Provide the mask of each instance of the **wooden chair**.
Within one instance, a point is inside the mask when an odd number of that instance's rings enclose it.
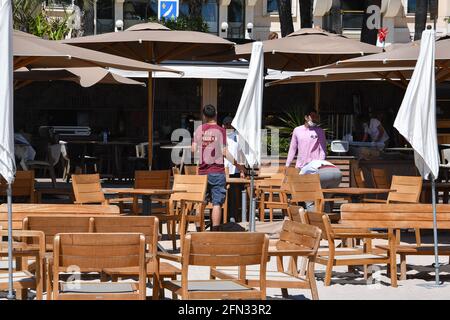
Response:
[[[13,287],[17,292],[19,298],[26,299],[28,289],[32,289],[36,290],[36,300],[42,300],[43,296],[44,281],[43,280],[44,269],[45,245],[44,234],[39,231],[17,230],[13,230],[13,238],[14,238],[20,241],[13,241],[13,257],[16,258],[16,263],[15,270],[13,270]],[[8,244],[7,239],[3,241],[3,237],[7,237],[8,233],[7,230],[0,230],[0,257],[8,257]],[[35,260],[35,268],[33,273],[27,270],[25,266],[21,261],[22,258],[27,258],[32,256]],[[8,272],[0,272],[0,291],[8,290]],[[30,239],[34,240],[35,245],[30,245],[27,243]]]
[[[320,243],[322,231],[317,227],[293,221],[285,220],[283,225],[279,240],[275,243],[273,247],[269,247],[269,256],[274,256],[277,260],[277,271],[268,270],[266,274],[266,286],[269,288],[281,288],[283,296],[287,298],[288,288],[296,289],[309,289],[313,300],[318,300],[318,295],[314,273],[315,261],[318,248]],[[296,265],[289,270],[285,270],[283,263],[283,256],[290,256],[295,262],[299,256],[304,257],[306,261],[306,272],[305,276],[298,274]],[[223,279],[238,279],[239,270],[235,268],[216,268],[211,270],[212,277]],[[259,275],[257,270],[247,270],[245,274],[245,284],[252,286],[258,286],[257,279]]]
[[[365,178],[363,172],[361,168],[353,167],[352,168],[353,174],[355,181],[356,187],[359,188],[366,188],[366,183]]]
[[[140,170],[135,172],[135,179],[134,188],[139,189],[163,189],[165,190],[170,189],[170,177],[171,173],[170,170]],[[133,213],[137,214],[139,210],[138,209],[138,198],[136,195],[133,199]],[[167,212],[169,207],[165,206],[161,208],[152,208],[152,212]],[[167,203],[167,198],[166,201],[154,198],[151,201],[159,203]]]
[[[285,213],[288,207],[287,199],[281,191],[285,178],[284,173],[277,173],[270,177],[262,180],[255,180],[255,189],[256,197],[259,201],[258,202],[259,213],[260,217],[260,221],[264,221],[265,215],[265,209],[269,209],[269,219],[271,223],[273,220],[273,209],[281,209]]]
[[[392,181],[390,187],[391,190],[396,190],[388,194],[387,200],[375,199],[365,199],[364,202],[381,203],[419,203],[421,193],[422,189],[423,180],[421,176],[392,176]],[[415,229],[416,244],[420,246],[421,242],[420,229]],[[397,241],[400,242],[400,229],[396,229],[397,237]]]
[[[266,299],[266,267],[268,256],[268,247],[269,241],[268,236],[262,233],[235,232],[230,237],[230,233],[218,232],[199,232],[186,235],[183,245],[181,257],[162,253],[157,254],[159,258],[167,259],[181,263],[182,267],[182,272],[181,281],[162,281],[163,288],[170,290],[183,299]],[[259,265],[259,277],[257,286],[259,289],[253,287],[245,284],[242,278],[226,280],[190,280],[188,274],[190,266],[207,266],[211,268],[218,266],[237,266],[242,269],[249,265]]]
[[[386,170],[381,168],[372,168],[370,169],[373,182],[373,184],[375,188],[384,189],[389,189],[390,186],[388,181],[387,174]]]
[[[173,168],[172,166],[172,175],[174,176],[178,174],[178,175],[181,174],[181,173],[179,168],[174,166]]]
[[[35,178],[33,169],[28,171],[17,171],[14,182],[12,185],[12,197],[24,197],[29,198],[29,203],[36,203]],[[7,184],[3,177],[0,177],[0,196],[6,197],[7,188]]]
[[[323,194],[320,182],[320,178],[318,174],[308,174],[306,175],[294,175],[286,176],[285,183],[282,190],[290,195],[289,203],[293,205],[298,204],[305,202],[314,202],[315,211],[324,212],[325,202],[343,201],[347,200],[343,198],[334,198],[326,199]],[[339,219],[337,215],[329,214],[334,221]]]
[[[141,216],[137,217],[129,216],[123,216],[119,217],[96,217],[94,232],[101,233],[140,233],[144,235],[146,239],[147,249],[147,264],[146,268],[148,280],[153,282],[153,298],[157,299],[159,295],[160,283],[160,278],[169,278],[176,281],[177,275],[181,274],[181,270],[173,265],[168,263],[163,262],[159,264],[156,258],[157,252],[157,247],[159,236],[159,222],[158,218],[151,216]],[[138,276],[139,274],[139,267],[129,267],[127,268],[107,268],[102,271],[111,276],[114,282],[120,278]]]
[[[184,174],[187,175],[198,175],[199,173],[199,169],[197,165],[185,165],[184,168]]]
[[[72,215],[54,216],[42,215],[44,216],[32,216],[26,217],[23,221],[23,230],[30,230],[42,232],[45,236],[44,247],[45,245],[45,252],[53,252],[54,238],[57,233],[82,233],[93,232],[94,218],[89,216],[76,216]],[[46,254],[46,262],[44,265],[44,280],[47,290],[47,300],[51,300],[52,288],[52,284],[49,277],[47,277],[48,269],[49,268],[48,264],[50,256]],[[36,239],[31,239],[27,242],[30,244],[36,244]],[[27,264],[26,260],[24,263]]]
[[[88,300],[92,299],[121,300],[144,300],[146,296],[146,274],[145,251],[145,236],[138,233],[62,233],[55,236],[52,274],[53,284],[53,300]],[[139,270],[138,282],[108,282],[90,282],[80,281],[72,282],[60,280],[60,273],[73,271],[75,265],[78,272],[100,272],[108,268],[125,268],[134,267]],[[76,272],[72,277],[77,276]]]
[[[391,240],[392,233],[378,233],[369,231],[361,230],[361,228],[350,228],[340,225],[332,225],[328,216],[323,213],[303,211],[302,218],[306,223],[319,227],[322,231],[322,237],[328,241],[328,246],[325,251],[319,250],[317,255],[316,262],[320,264],[326,265],[326,272],[324,282],[324,286],[329,286],[331,282],[333,266],[346,266],[382,264],[390,264],[390,259],[389,255],[373,254],[372,249],[371,241],[367,242],[363,248],[336,248],[336,239],[356,238],[361,239],[383,239]],[[364,277],[367,279],[367,268],[365,267]]]
[[[198,218],[199,227],[201,231],[205,231],[204,214],[204,204],[207,185],[207,175],[175,175],[172,190],[181,192],[176,192],[171,195],[168,201],[168,205],[169,209],[168,213],[156,213],[153,215],[157,216],[160,222],[165,222],[167,225],[168,232],[172,240],[173,249],[176,250],[176,228],[177,222],[180,222],[182,217],[181,210],[181,200],[195,201],[197,205],[195,205],[196,214]]]
[[[262,166],[259,171],[258,176],[261,177],[271,177],[279,174],[284,173],[285,167],[281,166]]]
[[[51,217],[64,215],[71,216],[84,216],[107,215],[119,215],[121,210],[115,205],[92,205],[86,206],[75,204],[31,204],[13,203],[13,224],[12,226],[14,230],[19,230],[23,228],[23,221],[26,217],[35,216],[44,216]],[[7,205],[3,203],[0,207],[0,229],[2,228],[7,229]]]
[[[114,203],[118,204],[122,213],[123,209],[123,202],[128,201],[133,201],[133,198],[124,198],[106,199],[101,186],[99,173],[96,174],[86,174],[72,175],[72,185],[74,193],[75,199],[74,203],[79,204],[93,204],[97,203],[101,204],[106,205]]]

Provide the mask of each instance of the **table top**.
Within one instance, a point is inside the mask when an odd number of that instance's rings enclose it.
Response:
[[[139,143],[127,141],[109,141],[105,143],[103,141],[91,140],[75,140],[73,141],[67,141],[68,144],[88,144],[107,145],[136,145]]]
[[[125,188],[104,188],[103,191],[106,194],[126,194],[133,195],[131,194],[138,195],[169,195],[178,192],[187,192],[186,190],[182,190],[160,189],[145,189]]]
[[[163,149],[191,149],[191,145],[161,145],[160,148]]]
[[[395,192],[396,190],[389,189],[371,188],[362,188],[351,187],[347,188],[338,188],[322,189],[322,192],[325,193],[345,194],[348,195],[358,195],[377,194],[382,194],[391,192]]]
[[[232,184],[250,184],[251,180],[250,178],[227,178],[226,181],[227,183]],[[271,178],[269,177],[254,177],[254,180],[262,180],[266,178]]]
[[[383,150],[388,151],[400,151],[411,152],[415,150],[413,148],[403,147],[395,147],[391,148],[386,148]]]

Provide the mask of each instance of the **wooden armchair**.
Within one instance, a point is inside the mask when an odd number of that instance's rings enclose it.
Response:
[[[309,174],[305,175],[290,175],[286,176],[285,183],[282,189],[285,190],[284,192],[291,196],[289,200],[290,205],[297,205],[303,203],[310,202],[314,202],[314,210],[319,212],[323,212],[325,207],[325,202],[346,201],[346,199],[342,198],[324,198],[320,182],[320,178],[318,174]],[[338,220],[338,217],[331,213],[330,216],[333,220]]]
[[[53,299],[59,300],[144,300],[146,296],[146,285],[145,236],[137,233],[62,233],[55,236],[52,272],[53,286]],[[106,282],[66,281],[60,280],[60,273],[73,272],[71,279],[85,272],[96,272],[101,273],[103,269],[114,268],[128,268],[133,267],[138,268],[138,282]]]
[[[287,298],[288,288],[297,289],[309,289],[313,300],[319,299],[316,285],[314,272],[316,255],[320,243],[322,231],[318,227],[287,220],[284,221],[280,237],[273,246],[269,246],[269,257],[276,257],[277,261],[277,271],[268,270],[266,274],[266,286],[269,288],[281,288],[283,296]],[[239,270],[236,268],[213,268],[210,275],[214,278],[227,279],[245,279],[246,284],[254,287],[258,286],[258,280],[259,275],[257,270]],[[306,275],[298,274],[296,265],[288,270],[286,270],[283,264],[283,256],[291,257],[295,262],[298,257],[304,257],[306,261]],[[239,278],[239,271],[246,273]]]
[[[207,186],[207,175],[175,175],[172,190],[179,191],[170,195],[168,206],[169,208],[168,213],[156,213],[153,215],[157,216],[160,222],[166,222],[168,233],[172,240],[173,249],[176,249],[176,224],[181,221],[182,214],[181,213],[181,200],[189,200],[198,203],[204,203]],[[203,232],[205,228],[204,221],[204,205],[196,206],[197,214],[201,217],[199,229]]]
[[[182,272],[181,281],[162,281],[163,288],[170,290],[183,299],[266,299],[266,269],[269,240],[266,234],[260,233],[236,232],[232,234],[223,232],[199,232],[186,235],[182,249],[182,257],[161,253],[157,254],[159,258],[167,259],[181,263],[182,267]],[[257,280],[257,285],[258,289],[246,284],[243,278],[236,279],[218,280],[213,279],[205,280],[190,280],[188,276],[189,267],[194,266],[207,266],[211,268],[218,266],[237,266],[242,270],[249,265],[259,265],[259,277]]]
[[[17,259],[32,257],[35,259],[35,267],[34,274],[25,269],[24,271],[22,268],[22,263],[16,261],[16,270],[13,271],[13,289],[18,290],[22,299],[26,299],[28,289],[36,289],[36,300],[42,300],[43,296],[43,277],[45,249],[45,245],[44,234],[40,231],[17,230],[13,230],[13,238],[21,239],[20,242],[14,241],[13,244],[13,256]],[[0,257],[8,257],[8,241],[2,241],[3,237],[7,237],[8,233],[7,230],[0,230]],[[0,272],[0,291],[8,290],[8,272]],[[30,244],[26,243],[31,239],[34,239],[34,244]]]
[[[271,223],[273,220],[273,209],[281,209],[286,212],[288,205],[287,200],[283,193],[282,188],[285,179],[285,175],[282,173],[278,173],[268,178],[261,180],[256,180],[255,185],[255,189],[256,197],[259,201],[258,202],[259,213],[260,217],[260,221],[265,221],[265,209],[269,209],[269,219]]]
[[[132,202],[134,198],[122,198],[106,199],[100,183],[100,178],[99,174],[80,174],[78,175],[72,175],[72,185],[74,193],[75,199],[74,203],[79,204],[101,204],[105,205],[112,204],[118,204],[123,213],[123,202]]]
[[[157,248],[159,237],[159,222],[158,218],[151,216],[141,216],[137,217],[127,216],[119,217],[95,217],[95,232],[102,233],[140,233],[144,235],[146,240],[147,250],[146,269],[148,280],[153,282],[153,299],[158,299],[160,292],[160,278],[168,278],[176,281],[177,275],[181,274],[181,270],[173,265],[165,262],[159,263],[156,258],[157,252]],[[107,268],[103,269],[104,273],[111,276],[115,282],[121,278],[134,277],[139,276],[139,267],[128,267],[126,268]]]
[[[335,240],[352,238],[363,239],[384,239],[389,241],[392,237],[392,233],[379,233],[368,230],[364,230],[359,228],[350,228],[340,225],[332,225],[328,216],[324,213],[310,212],[302,212],[303,220],[309,224],[319,227],[322,231],[322,237],[329,242],[326,250],[319,250],[317,255],[316,262],[320,264],[326,265],[326,272],[324,281],[324,285],[328,287],[331,283],[333,266],[347,266],[381,264],[390,264],[390,255],[376,254],[372,253],[372,241],[366,242],[363,248],[337,248]],[[364,276],[367,280],[367,267],[365,267]],[[391,252],[396,252],[392,250]]]
[[[12,197],[23,197],[28,198],[30,203],[36,203],[35,179],[35,175],[33,169],[28,171],[17,171],[14,182],[12,185]],[[0,196],[6,197],[7,188],[7,184],[3,177],[0,177]]]
[[[392,176],[392,181],[389,189],[396,191],[389,192],[387,200],[375,199],[365,199],[364,202],[373,203],[419,203],[421,193],[422,189],[423,180],[421,176]],[[416,244],[420,246],[421,242],[420,229],[415,229]],[[398,243],[400,243],[400,229],[396,229]]]

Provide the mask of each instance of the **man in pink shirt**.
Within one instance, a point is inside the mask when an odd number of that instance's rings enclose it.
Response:
[[[320,174],[321,188],[331,188],[338,187],[342,179],[342,174],[340,170],[330,162],[325,161],[326,155],[326,148],[327,144],[324,130],[318,126],[318,122],[319,118],[317,112],[313,109],[306,111],[304,125],[297,127],[293,131],[288,155],[285,167],[289,167],[295,156],[297,156],[296,167],[300,170],[300,174]]]

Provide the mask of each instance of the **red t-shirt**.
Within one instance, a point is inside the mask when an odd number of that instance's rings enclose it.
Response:
[[[226,145],[226,130],[218,125],[216,124],[203,124],[197,128],[194,134],[194,141],[200,150],[199,174],[203,175],[211,173],[224,173],[224,160],[223,149]]]

